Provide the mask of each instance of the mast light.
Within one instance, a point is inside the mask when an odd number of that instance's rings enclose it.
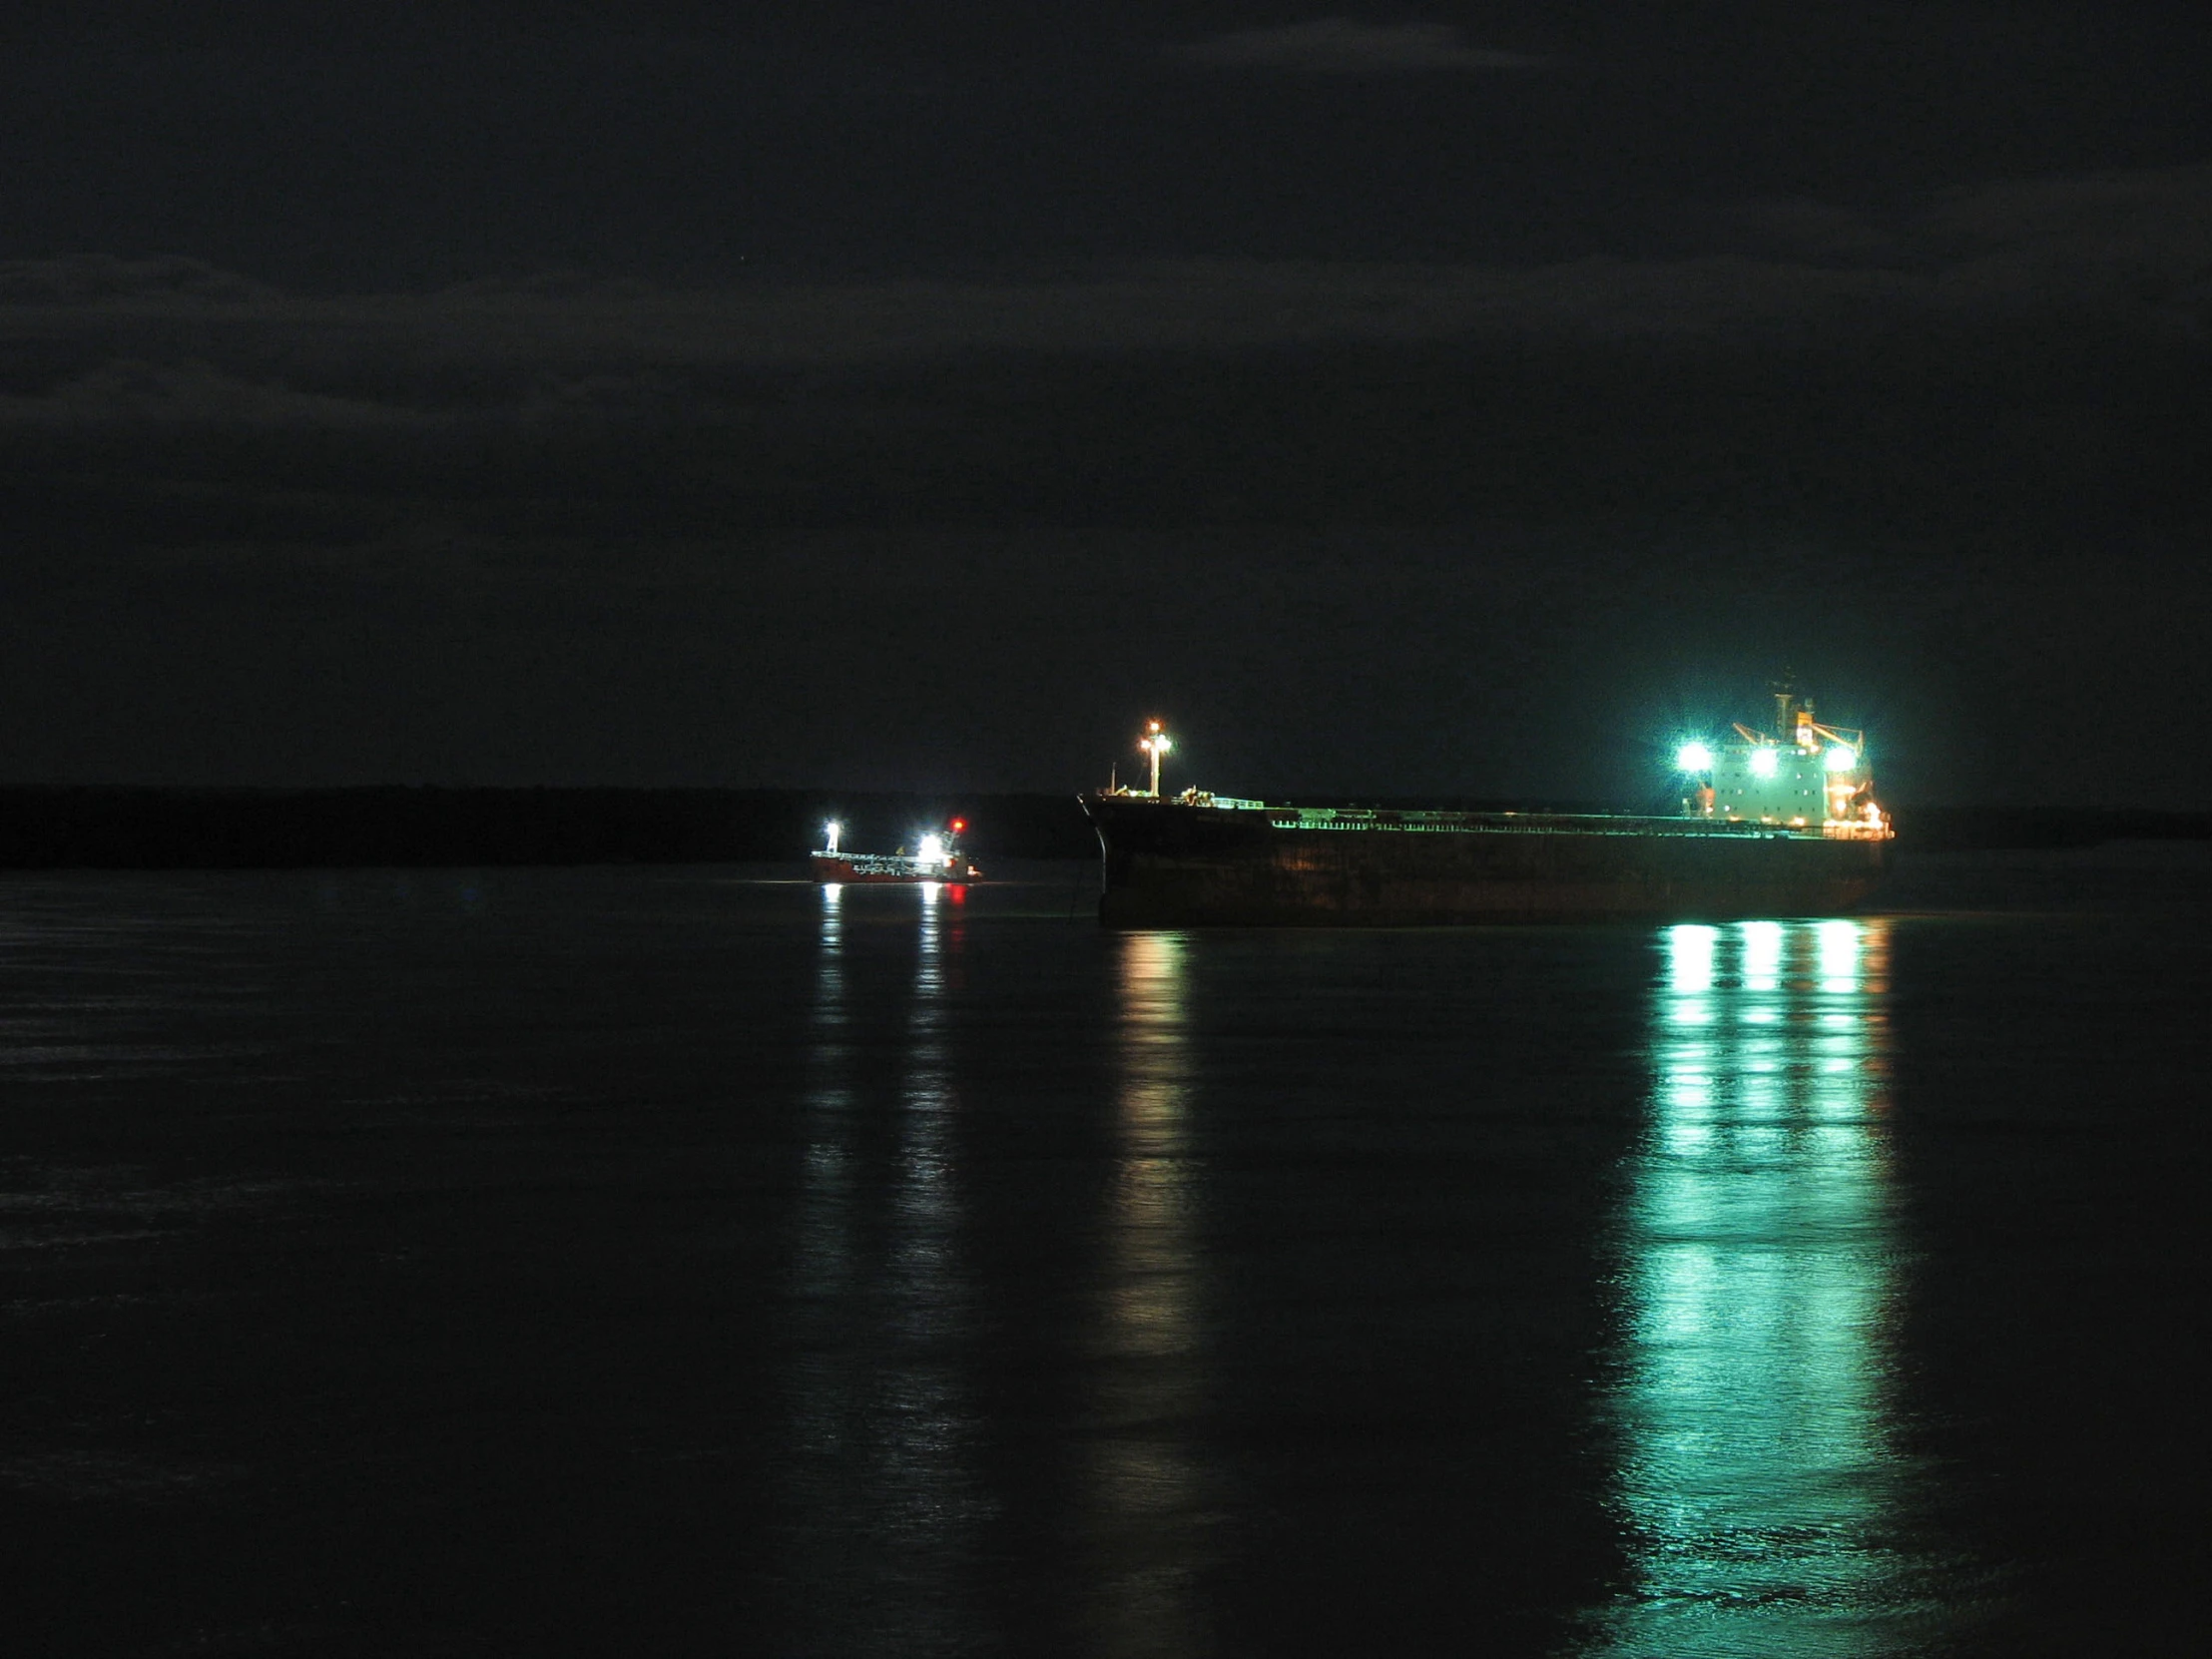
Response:
[[[1160,767],[1162,757],[1173,750],[1172,740],[1165,732],[1159,720],[1148,721],[1145,735],[1139,741],[1138,748],[1150,758],[1150,795],[1156,799],[1160,796]]]

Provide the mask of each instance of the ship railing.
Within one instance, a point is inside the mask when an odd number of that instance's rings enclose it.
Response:
[[[1821,829],[1753,821],[1573,814],[1497,814],[1309,809],[1271,812],[1270,828],[1291,830],[1431,833],[1546,834],[1567,830],[1584,834],[1642,837],[1822,838]]]
[[[1885,840],[1894,834],[1888,826],[1842,821],[1817,825],[1688,816],[1494,812],[1368,808],[1295,808],[1189,792],[1183,799],[1162,804],[1264,814],[1272,830],[1335,832],[1545,834],[1566,830],[1584,834],[1653,837],[1714,837]]]

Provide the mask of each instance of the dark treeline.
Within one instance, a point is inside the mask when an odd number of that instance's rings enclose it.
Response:
[[[994,856],[1079,857],[1096,855],[1096,840],[1072,796],[1015,795],[950,798],[867,792],[390,787],[289,791],[65,788],[0,790],[0,867],[181,868],[706,862],[799,860],[820,843],[825,820],[839,820],[846,848],[886,852],[958,814],[971,826],[962,843],[980,863]]]
[[[387,787],[292,791],[211,791],[141,788],[0,788],[0,868],[180,868],[797,861],[820,842],[825,820],[839,820],[846,848],[887,852],[959,814],[971,825],[963,843],[974,857],[1094,857],[1096,840],[1072,796],[1007,795],[954,798],[867,792]],[[2076,809],[2061,813],[1930,807],[1899,811],[1900,845],[1923,850],[2085,845],[2116,838],[2212,837],[2212,814]],[[1423,804],[1495,810],[1558,804],[1469,802]]]
[[[2212,813],[2137,809],[2072,808],[2034,811],[2012,808],[1917,807],[1896,809],[1893,815],[1900,848],[1923,851],[2077,847],[2124,839],[2212,839]]]

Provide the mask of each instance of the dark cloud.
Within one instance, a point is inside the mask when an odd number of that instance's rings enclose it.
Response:
[[[342,430],[413,425],[425,418],[422,410],[395,403],[297,390],[279,380],[251,380],[220,369],[203,360],[156,362],[129,358],[106,361],[35,395],[0,392],[0,429],[13,425],[36,427],[183,425],[223,427],[311,426]]]
[[[1240,30],[1168,49],[1170,57],[1185,64],[1279,71],[1311,75],[1358,75],[1514,70],[1540,68],[1546,60],[1539,55],[1469,45],[1456,25],[1423,23],[1373,24],[1340,16],[1275,26]]]
[[[494,6],[354,12],[340,31],[294,27],[285,10],[140,8],[145,25],[17,27],[0,62],[10,186],[0,344],[0,777],[1065,785],[1101,774],[1133,709],[1174,714],[1205,781],[1241,790],[1484,791],[1627,799],[1644,775],[1634,736],[1720,704],[1739,714],[1783,659],[1815,678],[1834,717],[1879,731],[1888,776],[1923,800],[2047,793],[2049,751],[2096,754],[2099,790],[2180,804],[2201,787],[2138,709],[2202,702],[2198,560],[2212,516],[2203,9],[1882,7],[1441,5],[1348,21],[1287,7],[887,8],[830,1],[778,13],[590,3],[543,15]]]
[[[1078,14],[986,5],[922,10],[825,2],[798,8],[388,8],[284,26],[281,13],[142,7],[130,28],[52,25],[21,32],[0,55],[0,124],[10,162],[5,254],[163,249],[312,292],[419,289],[558,267],[665,281],[1023,273],[1108,260],[1248,260],[1514,266],[1709,254],[1686,202],[1805,202],[1878,218],[1938,190],[2097,168],[2146,169],[2205,157],[2212,106],[2195,94],[2212,18],[2202,7],[1825,7],[1733,0],[1702,7],[1444,5],[1371,18],[1270,6],[1109,8]]]
[[[194,259],[178,256],[132,260],[103,255],[84,255],[68,258],[40,260],[0,260],[0,306],[81,305],[136,299],[177,300],[227,305],[267,301],[276,296],[276,288]]]
[[[1743,245],[1767,256],[1828,266],[1897,266],[1908,257],[1906,239],[1869,213],[1803,197],[1725,204],[1711,212],[1713,228],[1723,242]]]
[[[1639,732],[1745,698],[1786,657],[1827,692],[1835,717],[1880,730],[1898,787],[1924,800],[2028,794],[2049,745],[2092,744],[2127,800],[2193,800],[2120,703],[2190,704],[2203,610],[2189,572],[2212,522],[2212,376],[2179,317],[2195,174],[2090,194],[2135,204],[2128,264],[2098,279],[1995,284],[1989,273],[2078,272],[2108,231],[2064,232],[2080,180],[2013,186],[1897,218],[1898,261],[1586,262],[1531,271],[1215,262],[1107,272],[1077,280],[680,286],[560,278],[323,297],[231,282],[129,285],[0,309],[0,517],[8,535],[0,687],[17,713],[0,771],[35,778],[1066,785],[1118,753],[1128,710],[1163,706],[1191,729],[1192,765],[1239,788],[1627,799],[1640,786]],[[2041,704],[2056,673],[2071,685],[2063,705],[1964,743],[1956,710]],[[2138,280],[2142,248],[2173,262],[2155,303]]]
[[[386,427],[456,420],[620,424],[727,418],[754,396],[747,374],[902,372],[937,363],[1043,356],[1184,352],[1215,359],[1290,349],[1546,348],[1696,339],[1731,349],[1868,349],[1904,328],[1959,340],[1988,327],[2082,330],[2180,346],[2206,337],[2206,275],[2212,272],[2212,167],[1998,183],[1880,221],[1814,202],[1748,204],[1740,217],[1772,240],[1796,243],[1792,257],[1725,255],[1663,260],[1594,259],[1526,269],[1220,260],[1111,265],[1050,279],[937,279],[679,285],[563,276],[475,282],[426,293],[298,295],[191,261],[86,259],[0,264],[0,425],[157,423]],[[882,430],[932,420],[923,396],[845,412]],[[790,415],[804,426],[824,399]]]

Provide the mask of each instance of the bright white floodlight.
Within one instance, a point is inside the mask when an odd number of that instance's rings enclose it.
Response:
[[[918,861],[924,864],[936,864],[948,862],[946,855],[942,836],[935,833],[928,833],[920,838],[918,850]]]
[[[1155,799],[1159,798],[1161,759],[1174,748],[1172,741],[1162,728],[1161,722],[1155,720],[1147,723],[1146,734],[1139,741],[1138,748],[1149,755],[1151,776],[1150,795]]]
[[[838,849],[838,842],[841,831],[841,826],[836,820],[825,823],[826,848],[830,853],[835,853]]]
[[[1826,751],[1823,760],[1824,769],[1832,773],[1848,772],[1854,769],[1859,759],[1853,749],[1845,745],[1836,745]]]
[[[1750,769],[1754,775],[1763,778],[1772,778],[1778,775],[1779,757],[1777,750],[1770,746],[1762,746],[1753,750],[1750,759]]]
[[[1678,751],[1675,759],[1676,769],[1684,774],[1701,774],[1713,768],[1714,758],[1710,749],[1702,743],[1694,742],[1683,745]]]

